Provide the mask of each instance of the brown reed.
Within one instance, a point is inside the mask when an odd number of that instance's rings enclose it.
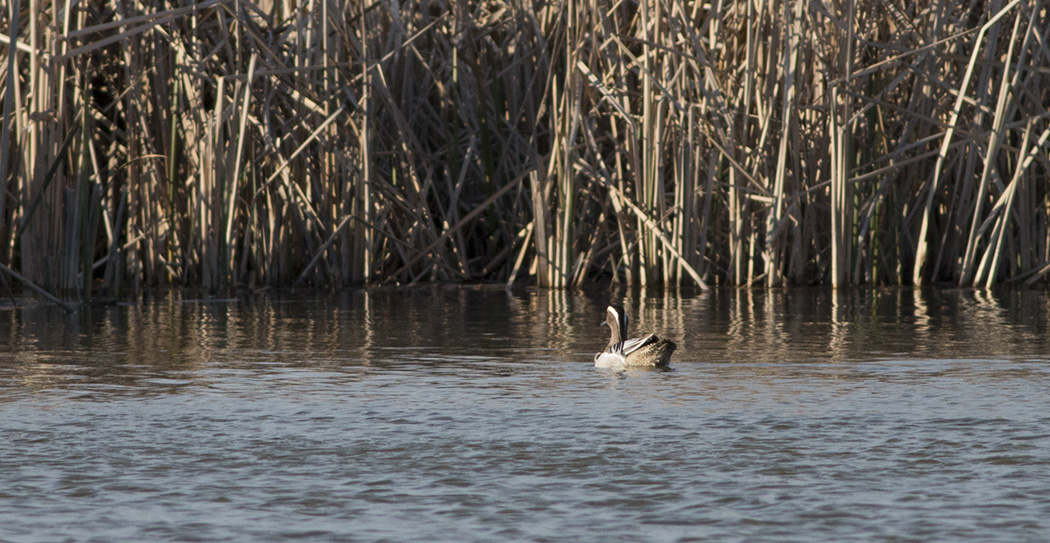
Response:
[[[541,286],[568,287],[601,277],[641,285],[951,284],[989,286],[1002,282],[1044,283],[1050,270],[1050,7],[1038,0],[930,1],[767,2],[446,0],[315,2],[81,3],[11,2],[2,19],[0,97],[4,99],[0,173],[0,276],[84,300],[99,288],[113,297],[148,285],[181,285],[223,290],[245,287],[490,280],[513,282],[532,275]]]

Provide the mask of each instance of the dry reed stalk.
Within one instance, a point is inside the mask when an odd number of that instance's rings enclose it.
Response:
[[[43,288],[77,297],[160,284],[198,285],[215,290],[274,285],[492,279],[516,282],[530,268],[541,286],[567,287],[605,275],[636,284],[892,284],[939,282],[984,286],[1008,280],[1045,280],[1050,259],[1049,167],[1043,155],[1048,118],[1050,12],[1040,3],[1023,0],[965,4],[853,0],[841,6],[665,0],[628,3],[422,2],[281,3],[220,2],[155,7],[142,2],[87,4],[34,1],[10,7],[0,48],[7,59],[0,77],[5,108],[0,165],[0,260]]]
[[[19,3],[9,1],[8,8],[9,35],[5,37],[8,48],[4,72],[0,76],[5,81],[3,97],[4,101],[2,123],[0,127],[0,243],[4,244],[0,252],[0,261],[10,261],[12,244],[4,243],[11,235],[12,221],[7,220],[7,195],[10,191],[11,181],[9,173],[12,169],[12,156],[11,141],[16,97],[15,93],[18,77],[17,62],[18,39],[21,32],[21,11]]]
[[[781,285],[782,264],[780,255],[786,253],[786,249],[782,247],[784,224],[787,175],[794,169],[789,166],[789,142],[793,141],[792,137],[795,116],[796,73],[798,61],[798,40],[801,33],[802,4],[798,2],[792,14],[788,5],[784,5],[785,17],[790,23],[784,26],[786,35],[784,38],[785,48],[780,72],[784,95],[781,112],[781,126],[774,177],[771,189],[772,199],[765,223],[765,253],[764,251],[766,285],[771,287]]]
[[[917,240],[916,259],[913,269],[912,282],[916,285],[922,285],[925,279],[922,273],[928,250],[929,225],[932,219],[934,199],[939,187],[940,179],[946,165],[947,151],[957,127],[960,114],[976,64],[978,54],[982,51],[982,47],[974,47],[969,61],[966,66],[966,70],[956,94],[956,100],[951,112],[948,129],[944,136],[933,172],[933,177],[927,190],[921,226]],[[1020,0],[1012,0],[1008,5],[999,10],[991,19],[981,26],[976,38],[976,43],[982,44],[989,29],[996,27],[996,23],[1018,4]]]
[[[854,151],[852,144],[853,125],[850,121],[852,116],[852,110],[850,100],[837,85],[831,88],[830,98],[829,131],[831,146],[829,150],[831,169],[831,283],[834,288],[847,285],[852,257],[851,235],[852,221],[852,188],[849,182],[850,157]],[[843,87],[850,87],[853,59],[854,27],[849,24],[843,44],[839,42],[841,73],[844,74]],[[854,21],[856,14],[856,1],[850,0],[846,21]]]
[[[1014,52],[1022,14],[1019,10],[1015,18],[1014,28],[1005,59],[991,133],[986,148],[984,159],[984,166],[978,185],[969,237],[965,246],[959,280],[960,285],[966,285],[974,281],[973,274],[974,259],[978,245],[978,219],[983,215],[983,206],[994,168],[995,158],[1002,142],[1003,130],[1010,91],[1017,88],[1007,82],[1011,79],[1009,69]],[[1025,139],[1030,134],[1026,130]]]

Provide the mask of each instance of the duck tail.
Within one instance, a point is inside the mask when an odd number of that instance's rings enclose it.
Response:
[[[670,357],[677,348],[677,346],[675,342],[671,340],[657,338],[653,345],[653,348],[659,351],[662,357]]]

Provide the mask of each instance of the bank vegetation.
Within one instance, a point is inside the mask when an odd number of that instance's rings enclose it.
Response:
[[[67,296],[113,295],[160,284],[222,289],[491,280],[565,287],[605,278],[637,285],[863,285],[948,283],[964,286],[1046,283],[1050,260],[1050,7],[1040,0],[817,0],[812,2],[643,0],[353,0],[149,2],[13,0],[0,16],[2,139],[0,150],[0,278]]]

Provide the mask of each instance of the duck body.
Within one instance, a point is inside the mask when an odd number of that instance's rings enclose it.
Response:
[[[672,354],[677,348],[676,344],[671,340],[659,338],[656,334],[650,334],[644,337],[624,339],[627,335],[628,318],[623,307],[618,305],[610,305],[607,309],[605,322],[601,323],[610,327],[610,341],[605,350],[596,354],[594,358],[596,367],[610,368],[633,367],[660,367],[668,365]]]

